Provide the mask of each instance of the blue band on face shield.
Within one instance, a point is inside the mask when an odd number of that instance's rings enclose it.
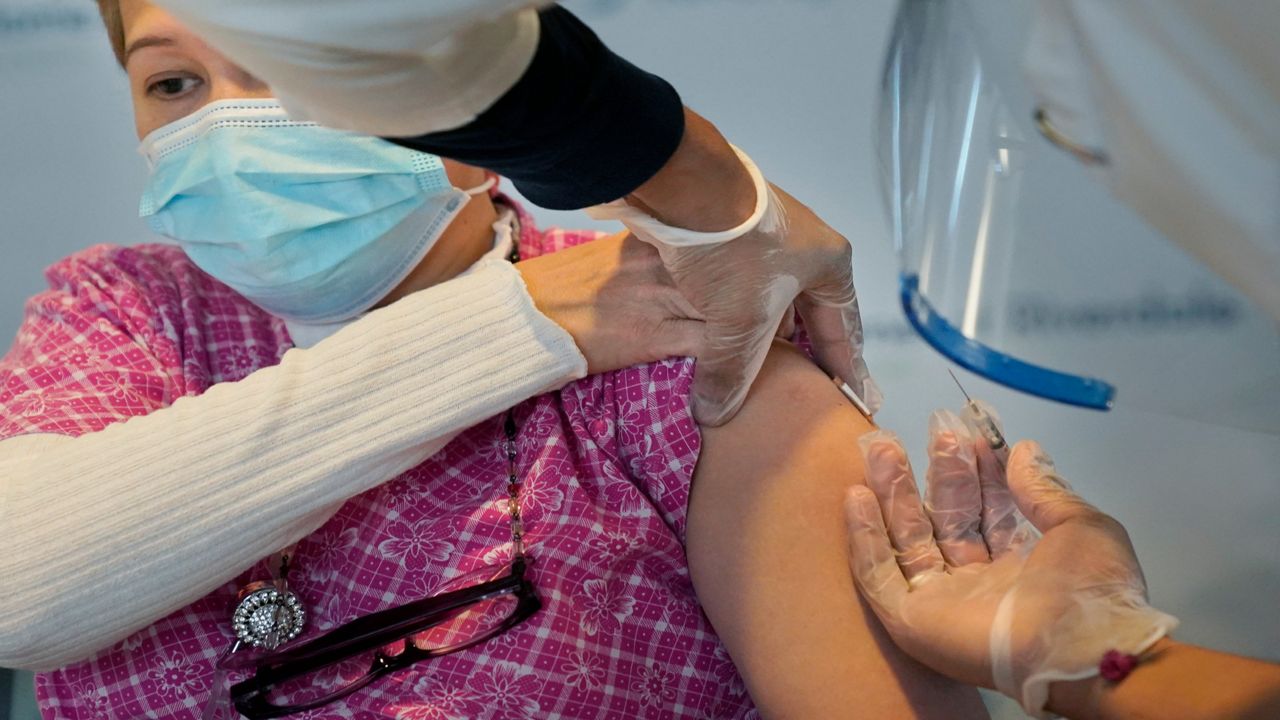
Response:
[[[140,149],[152,167],[139,210],[154,230],[177,241],[198,266],[269,312],[284,318],[319,323],[349,320],[375,304],[412,271],[468,200],[467,192],[452,187],[439,157],[402,148],[383,140],[290,120],[274,100],[234,100],[215,103],[146,136]]]
[[[900,298],[904,312],[915,330],[936,350],[965,368],[1010,388],[1067,404],[1105,411],[1113,406],[1115,386],[1099,379],[1073,375],[1034,365],[995,350],[966,336],[934,310],[926,298],[919,292],[917,276],[904,274],[900,276]]]

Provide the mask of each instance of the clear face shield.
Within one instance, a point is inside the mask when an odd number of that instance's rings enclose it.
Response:
[[[1109,194],[1093,174],[1105,169],[1106,153],[1063,133],[1050,113],[1038,108],[1026,80],[1027,54],[1038,4],[1009,0],[904,0],[900,5],[884,71],[879,124],[879,162],[899,262],[901,301],[910,323],[930,345],[960,365],[1009,387],[1051,400],[1100,410],[1118,406],[1280,434],[1280,336],[1274,323],[1227,284],[1169,242]]]

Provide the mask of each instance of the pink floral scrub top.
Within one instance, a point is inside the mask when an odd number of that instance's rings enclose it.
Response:
[[[346,698],[296,717],[421,720],[456,718],[738,718],[756,715],[742,683],[694,596],[683,547],[690,484],[701,441],[687,403],[693,363],[675,359],[590,377],[516,406],[523,509],[534,584],[545,607],[518,627],[471,650],[415,664]],[[0,363],[0,438],[40,431],[79,436],[276,364],[292,345],[283,324],[198,269],[175,247],[155,244],[129,247],[98,245],[61,260],[47,271],[50,289],[30,299],[16,343]],[[503,417],[494,417],[466,430],[438,454],[393,480],[351,499],[327,523],[298,544],[290,585],[310,609],[308,634],[434,593],[451,577],[504,560],[511,550],[504,496]],[[213,592],[85,661],[37,676],[37,698],[46,718],[197,718],[210,691],[214,661],[230,642],[229,616],[240,586],[269,576],[265,559]],[[520,251],[525,259],[597,238],[597,233],[534,229],[531,217],[521,213]]]

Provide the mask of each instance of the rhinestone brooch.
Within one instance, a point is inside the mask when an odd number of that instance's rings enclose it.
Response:
[[[305,612],[300,601],[294,593],[278,589],[273,583],[255,583],[258,587],[249,586],[234,612],[232,620],[234,632],[239,640],[251,646],[271,650],[297,637],[303,629],[305,622]]]

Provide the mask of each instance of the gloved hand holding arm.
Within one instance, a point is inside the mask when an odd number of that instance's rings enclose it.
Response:
[[[1007,478],[983,441],[956,416],[942,411],[931,418],[926,498],[921,503],[904,449],[893,435],[880,431],[861,438],[867,465],[867,487],[852,487],[846,500],[854,580],[895,641],[917,660],[953,678],[1004,692],[1038,718],[1050,711],[1073,717],[1145,717],[1176,718],[1273,716],[1280,704],[1280,667],[1180,644],[1164,637],[1178,621],[1148,606],[1143,575],[1123,526],[1076,495],[1058,475],[1050,459],[1035,442],[1020,442],[1009,455]],[[1140,658],[1130,677],[1114,682],[1098,677],[1100,665],[1110,651]]]
[[[709,122],[686,110],[686,132],[679,150],[657,175],[626,198],[587,210],[595,219],[619,219],[639,238],[657,247],[676,285],[707,321],[707,344],[694,377],[694,412],[700,423],[720,426],[734,416],[744,399],[779,326],[794,308],[805,322],[818,361],[825,371],[846,381],[874,413],[882,399],[862,357],[862,327],[852,275],[852,250],[848,241],[797,200],[768,182],[746,154],[728,144]],[[698,207],[709,202],[716,211]]]

